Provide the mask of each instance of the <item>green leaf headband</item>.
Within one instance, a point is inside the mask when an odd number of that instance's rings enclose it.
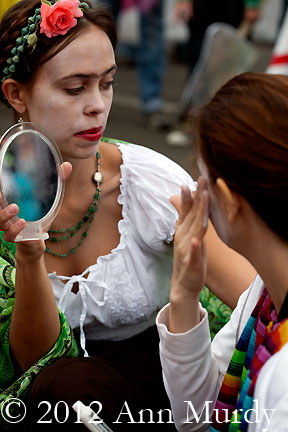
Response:
[[[78,24],[76,18],[83,16],[83,11],[88,10],[90,6],[85,2],[81,2],[78,0],[53,0],[49,1],[43,0],[40,2],[42,3],[41,7],[36,9],[34,16],[28,18],[26,27],[22,28],[21,34],[16,40],[16,44],[11,51],[11,56],[7,59],[5,68],[3,70],[4,75],[1,81],[2,83],[7,79],[12,77],[16,70],[17,65],[20,61],[20,57],[24,52],[27,47],[32,49],[32,52],[35,48],[38,40],[37,33],[40,24],[40,33],[45,33],[48,38],[60,35],[64,35],[72,28]]]

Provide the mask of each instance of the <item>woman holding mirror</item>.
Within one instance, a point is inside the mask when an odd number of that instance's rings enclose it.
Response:
[[[112,102],[114,75],[116,71],[114,52],[116,41],[115,29],[109,15],[101,7],[93,8],[88,3],[75,0],[43,1],[23,0],[8,11],[1,23],[0,64],[3,75],[2,95],[24,121],[38,124],[54,137],[65,162],[69,162],[73,168],[67,184],[63,203],[49,230],[49,239],[44,250],[43,243],[36,242],[43,273],[51,301],[47,302],[35,292],[32,303],[28,276],[21,285],[21,297],[12,315],[15,325],[10,328],[10,344],[16,362],[24,372],[45,352],[49,351],[53,342],[59,341],[59,323],[52,326],[49,334],[50,340],[42,343],[43,353],[32,342],[39,330],[32,313],[38,302],[43,302],[47,314],[58,316],[57,304],[78,336],[83,357],[75,359],[62,358],[41,372],[29,393],[29,401],[34,422],[39,420],[38,404],[44,400],[49,401],[54,407],[59,400],[67,401],[69,407],[79,399],[88,405],[95,400],[102,402],[101,416],[110,424],[116,420],[126,400],[133,414],[147,407],[156,411],[169,407],[163,387],[158,352],[158,336],[154,323],[156,313],[167,299],[172,266],[170,253],[177,213],[169,201],[170,195],[179,193],[181,184],[185,183],[193,190],[196,184],[183,169],[170,160],[150,149],[130,144],[106,142],[102,137]],[[244,260],[220,243],[213,231],[209,231],[209,269],[206,284],[217,292],[223,280],[237,282],[237,288],[233,297],[224,292],[217,293],[233,308],[239,294],[250,282],[255,272]],[[36,246],[24,243],[19,261],[25,268],[25,259]],[[14,240],[12,228],[4,225],[6,240]],[[127,414],[124,423],[112,425],[114,430],[127,430]],[[226,264],[228,257],[232,269],[234,260],[236,269],[231,274]],[[32,283],[42,283],[42,279],[36,280],[31,272]],[[76,417],[70,412],[71,429]],[[165,432],[174,424],[164,423]],[[32,350],[24,349],[28,342]],[[49,291],[47,272],[51,286]],[[30,341],[25,341],[28,332]]]

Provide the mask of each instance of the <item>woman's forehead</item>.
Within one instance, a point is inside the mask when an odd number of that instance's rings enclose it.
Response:
[[[61,77],[79,73],[86,74],[95,74],[100,75],[115,63],[114,51],[108,36],[100,29],[95,26],[91,26],[88,31],[82,32],[69,44],[57,54],[45,63],[43,64],[42,69],[44,75]]]

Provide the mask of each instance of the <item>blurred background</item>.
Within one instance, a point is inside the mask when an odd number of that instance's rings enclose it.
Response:
[[[193,161],[194,149],[183,111],[187,110],[187,103],[193,109],[197,103],[202,104],[209,95],[203,95],[209,86],[215,91],[220,82],[236,74],[240,65],[239,72],[248,70],[266,73],[281,25],[281,20],[286,4],[285,0],[267,0],[261,3],[261,12],[253,24],[241,30],[241,34],[232,27],[214,26],[203,42],[199,61],[191,68],[189,64],[189,29],[186,16],[176,18],[176,0],[164,0],[162,4],[162,34],[166,59],[161,65],[162,71],[161,96],[162,104],[152,114],[143,109],[141,74],[139,74],[139,61],[144,60],[140,56],[139,47],[141,43],[141,12],[135,1],[127,1],[116,17],[119,36],[119,42],[116,54],[118,69],[115,79],[114,98],[113,104],[105,133],[106,137],[116,138],[149,147],[171,158],[197,177]],[[0,107],[0,134],[14,123],[13,112],[4,107]],[[146,55],[155,44],[142,46],[142,56]],[[156,71],[160,68],[160,56],[158,65],[157,59],[153,64]],[[152,25],[152,18],[148,17],[148,25]],[[217,74],[218,82],[212,82]],[[230,53],[231,43],[233,46]]]

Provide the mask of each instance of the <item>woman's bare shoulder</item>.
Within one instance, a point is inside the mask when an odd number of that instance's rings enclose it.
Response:
[[[122,164],[122,155],[117,145],[113,143],[105,142],[101,142],[99,149],[101,160],[101,167],[102,171],[106,171],[110,173],[111,177],[112,176],[116,174],[119,173],[121,164]]]

